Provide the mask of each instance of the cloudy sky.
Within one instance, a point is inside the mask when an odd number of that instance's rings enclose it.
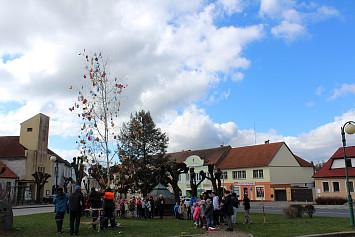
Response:
[[[182,0],[157,1],[152,0],[90,1],[38,1],[2,0],[0,4],[0,136],[19,135],[20,123],[42,112],[51,118],[49,147],[68,160],[77,154],[75,143],[80,130],[77,115],[69,110],[77,98],[77,91],[69,90],[69,86],[79,87],[83,84],[84,62],[78,54],[85,49],[92,52],[101,51],[109,61],[111,75],[122,76],[128,74],[128,86],[122,99],[118,124],[128,120],[130,114],[142,109],[150,111],[156,123],[170,137],[169,152],[217,147],[222,144],[236,147],[264,143],[265,139],[271,142],[285,141],[293,153],[309,161],[327,160],[341,145],[340,127],[347,121],[355,119],[355,2],[351,0],[337,1],[316,1],[270,0],[250,1],[236,0],[196,1]],[[348,145],[355,145],[355,136],[347,135]]]

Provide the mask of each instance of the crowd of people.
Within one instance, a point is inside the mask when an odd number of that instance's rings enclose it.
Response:
[[[154,200],[153,197],[144,198],[136,197],[129,199],[131,200],[115,198],[115,194],[109,187],[103,192],[99,192],[92,188],[90,192],[84,197],[80,186],[76,186],[75,191],[69,196],[63,192],[63,188],[58,188],[58,194],[54,197],[53,202],[55,205],[55,219],[58,233],[62,233],[63,222],[65,214],[66,213],[70,214],[70,235],[78,235],[79,231],[81,217],[84,213],[86,217],[92,217],[92,229],[96,230],[97,226],[97,221],[100,215],[100,226],[107,229],[110,221],[110,228],[114,231],[115,225],[115,218],[127,218],[129,214],[131,218],[146,219],[151,219],[158,215],[162,219],[163,217],[165,201],[161,194],[158,198]]]
[[[227,190],[221,198],[214,192],[210,194],[206,192],[200,196],[199,201],[196,197],[192,197],[188,203],[182,203],[184,202],[177,203],[174,207],[174,213],[176,219],[184,219],[185,214],[188,220],[193,220],[195,224],[195,228],[201,228],[206,230],[217,229],[223,224],[227,225],[229,227],[225,231],[233,231],[233,227],[236,223],[236,219],[237,209],[240,204],[238,197],[235,193],[231,193]],[[242,202],[244,206],[245,216],[245,223],[252,223],[249,212],[250,208],[250,200],[247,195],[244,195]]]
[[[114,193],[109,187],[103,192],[99,192],[92,188],[90,192],[84,197],[80,186],[76,186],[75,191],[69,196],[63,192],[63,188],[58,188],[58,192],[53,201],[55,205],[55,219],[58,233],[62,233],[63,222],[65,213],[70,213],[70,235],[78,235],[79,231],[81,216],[85,214],[88,217],[92,217],[92,229],[96,230],[97,226],[99,220],[101,228],[108,228],[110,222],[111,229],[114,230],[116,224],[114,218],[126,218],[128,217],[142,219],[153,219],[156,215],[163,219],[165,200],[161,194],[159,198],[147,197],[148,198],[133,197],[129,200],[116,198]],[[227,231],[233,231],[233,227],[236,222],[237,209],[240,204],[238,197],[235,193],[230,193],[230,191],[225,191],[224,195],[220,198],[215,192],[209,193],[205,192],[198,198],[192,197],[188,203],[181,202],[177,202],[174,208],[175,219],[185,219],[185,215],[188,220],[193,220],[196,228],[201,228],[207,230],[215,229],[224,224],[228,226]],[[242,201],[244,206],[245,216],[245,223],[252,223],[249,212],[250,208],[250,200],[246,194]],[[103,217],[98,220],[99,216]]]

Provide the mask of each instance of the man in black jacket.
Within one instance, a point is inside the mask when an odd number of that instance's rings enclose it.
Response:
[[[230,193],[230,191],[226,191],[224,195],[224,207],[226,218],[227,216],[228,228],[227,227],[226,231],[233,231],[233,225],[231,216],[234,214],[233,206],[233,202],[232,197]]]
[[[95,222],[97,220],[99,212],[99,210],[95,210],[93,209],[98,209],[102,207],[101,200],[101,195],[100,193],[96,191],[94,187],[91,188],[91,193],[90,191],[88,201],[90,205],[90,206],[93,210],[92,211],[93,222]],[[96,225],[94,223],[93,228],[94,229],[96,229]]]
[[[80,185],[75,187],[75,192],[72,193],[69,198],[69,202],[70,220],[70,235],[74,235],[72,234],[78,235],[80,223],[80,218],[83,210],[85,206],[83,194],[81,193],[81,189]],[[75,225],[74,227],[74,223],[75,221]]]

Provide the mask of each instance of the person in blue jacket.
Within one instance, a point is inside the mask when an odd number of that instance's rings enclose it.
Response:
[[[67,204],[69,199],[68,195],[63,192],[63,188],[58,188],[58,194],[54,197],[53,202],[55,205],[55,219],[57,227],[57,232],[60,233],[62,232],[62,227],[64,219],[65,213],[67,210]]]
[[[174,207],[175,219],[179,219],[179,211],[178,213],[179,208],[179,204],[177,201],[176,204]]]

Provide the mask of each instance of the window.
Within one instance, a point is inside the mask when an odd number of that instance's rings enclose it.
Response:
[[[263,170],[261,169],[259,170],[253,170],[253,178],[258,178],[259,179],[263,178]]]
[[[350,192],[354,192],[354,186],[353,181],[349,181],[350,188],[349,186],[350,189]],[[347,182],[344,183],[347,185]],[[347,188],[349,187],[346,187],[347,191],[348,189]]]
[[[188,172],[186,175],[186,181],[190,181],[190,174]]]
[[[228,175],[227,171],[223,171],[222,175],[222,179],[228,179]]]
[[[27,128],[27,132],[32,132],[32,128]]]
[[[257,197],[264,197],[264,187],[256,187],[256,191]]]
[[[332,182],[333,188],[333,192],[339,192],[340,191],[339,182]]]
[[[44,175],[45,171],[45,167],[38,167],[38,172],[42,172]]]
[[[181,181],[182,178],[180,173],[178,176],[178,181]]]
[[[329,183],[327,182],[322,182],[323,186],[323,192],[329,192]]]
[[[244,170],[242,171],[233,171],[232,176],[233,174],[233,179],[246,179],[246,171]]]

